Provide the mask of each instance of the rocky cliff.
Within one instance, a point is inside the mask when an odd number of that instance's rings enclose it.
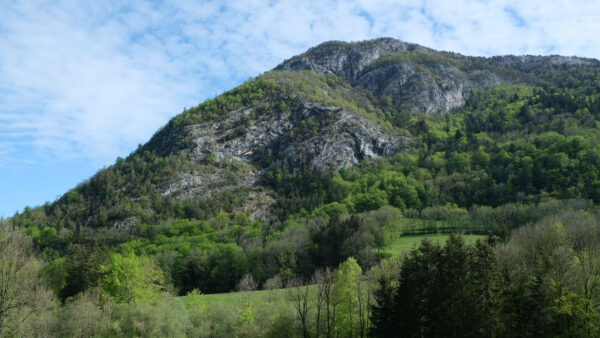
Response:
[[[342,76],[352,82],[355,82],[361,74],[362,70],[374,61],[382,57],[395,52],[434,52],[431,49],[415,44],[406,43],[392,38],[382,38],[378,39],[356,43],[351,43],[336,41],[326,42],[310,49],[306,52],[283,62],[283,63],[275,68],[277,70],[286,70],[290,71],[307,70],[322,74],[326,74],[330,73]]]
[[[172,129],[175,134],[166,138],[173,141],[177,139],[186,141],[174,147],[177,153],[189,155],[190,159],[205,170],[175,175],[161,188],[161,194],[179,199],[185,199],[200,195],[209,198],[218,192],[244,190],[254,191],[248,203],[260,202],[251,209],[254,216],[264,216],[269,205],[274,201],[265,190],[263,175],[266,171],[268,161],[274,161],[275,167],[287,167],[291,173],[299,173],[304,170],[321,173],[335,171],[357,165],[364,160],[373,160],[380,156],[389,156],[406,149],[414,142],[411,138],[387,131],[369,119],[345,108],[299,99],[291,101],[289,106],[284,109],[277,107],[261,110],[254,106],[244,106],[227,112],[222,120],[188,125],[180,129]],[[234,165],[205,165],[210,157],[217,163],[230,163]],[[240,175],[231,174],[239,170],[244,172]]]
[[[489,58],[469,57],[454,53],[436,51],[416,44],[407,43],[391,38],[381,38],[362,42],[350,43],[334,41],[324,43],[286,61],[274,69],[291,71],[308,70],[323,74],[334,74],[344,77],[354,86],[372,91],[380,96],[391,97],[401,101],[404,109],[427,113],[447,113],[464,105],[465,101],[474,89],[522,81],[527,81],[528,77],[521,71],[531,72],[540,67],[564,65],[599,66],[599,60],[575,57],[555,56],[501,56]]]
[[[240,108],[228,113],[227,118],[221,121],[203,124],[196,124],[186,127],[183,132],[192,140],[192,147],[184,150],[192,152],[194,161],[202,162],[205,157],[211,154],[219,161],[226,158],[233,158],[237,160],[260,163],[267,157],[277,157],[295,172],[303,168],[323,172],[345,168],[356,165],[363,159],[374,159],[380,156],[389,156],[405,148],[412,141],[408,138],[397,136],[385,132],[372,122],[346,109],[312,102],[299,101],[284,110],[274,108],[264,112],[247,121],[243,133],[227,127],[253,112],[255,107]],[[318,122],[318,127],[297,138],[291,133],[308,120]]]

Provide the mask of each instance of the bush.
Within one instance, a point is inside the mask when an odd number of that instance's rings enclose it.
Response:
[[[110,334],[113,335],[127,337],[186,337],[188,333],[192,328],[185,306],[182,301],[167,294],[165,294],[155,301],[150,303],[144,302],[140,303],[122,304],[115,306],[111,318],[113,322]]]

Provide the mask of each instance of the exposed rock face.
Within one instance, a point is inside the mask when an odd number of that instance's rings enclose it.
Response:
[[[357,87],[373,91],[381,96],[395,97],[401,100],[406,108],[426,113],[447,113],[464,105],[466,100],[473,89],[500,84],[504,81],[497,75],[486,70],[477,69],[465,72],[455,67],[441,64],[434,64],[427,67],[425,72],[421,69],[416,69],[414,65],[400,62],[377,68],[363,74],[354,82]]]
[[[315,106],[304,106],[303,111],[309,116],[320,109],[328,109],[335,115],[335,122],[319,131],[315,136],[287,144],[282,151],[283,159],[296,171],[304,166],[317,171],[324,172],[331,170],[335,171],[357,165],[361,159],[375,159],[380,156],[389,156],[405,148],[412,142],[410,138],[388,135],[368,120],[361,118],[350,112],[338,109]]]
[[[327,42],[312,48],[302,54],[285,61],[274,69],[291,71],[308,70],[323,74],[334,74],[344,77],[354,86],[373,91],[379,95],[394,97],[401,101],[406,109],[427,113],[447,113],[456,108],[462,107],[474,89],[515,81],[515,78],[507,78],[488,69],[490,67],[503,67],[515,70],[530,71],[538,67],[552,65],[600,65],[598,60],[575,57],[555,56],[502,56],[489,58],[467,57],[453,53],[439,52],[419,45],[407,43],[391,38],[381,38],[373,40],[353,43],[337,42]],[[477,61],[462,69],[442,63],[428,62],[417,64],[399,61],[370,69],[369,65],[376,60],[397,52],[408,52]]]
[[[217,160],[228,158],[258,163],[267,156],[277,157],[288,164],[292,171],[297,172],[304,168],[320,172],[335,171],[358,164],[360,160],[367,158],[374,159],[379,156],[389,156],[406,147],[412,141],[407,138],[387,134],[372,122],[351,112],[335,107],[328,107],[308,102],[298,102],[285,111],[275,109],[269,110],[249,120],[240,133],[237,129],[227,128],[252,112],[253,108],[240,109],[229,113],[226,120],[219,122],[189,126],[186,131],[193,142],[192,154],[195,161],[203,161],[208,154],[214,154]],[[295,129],[297,133],[302,121],[310,120],[318,122],[319,127],[315,131],[311,131],[294,138],[293,133]]]
[[[291,71],[304,70],[311,70],[317,73],[326,74],[331,73],[342,76],[352,82],[357,79],[362,70],[373,61],[383,56],[396,52],[415,51],[413,52],[434,51],[428,48],[415,44],[406,43],[392,38],[382,38],[378,39],[357,43],[350,43],[335,41],[324,43],[310,49],[307,52],[285,61],[274,69]]]
[[[297,173],[304,169],[323,173],[357,165],[362,159],[374,159],[380,156],[390,156],[408,147],[412,141],[408,138],[387,133],[368,119],[338,107],[329,107],[309,102],[298,101],[283,112],[275,108],[257,114],[254,107],[238,109],[228,113],[227,118],[222,121],[187,126],[183,131],[191,146],[185,147],[178,146],[179,151],[190,154],[193,161],[204,164],[211,155],[219,165],[203,166],[204,170],[177,173],[170,182],[163,187],[162,195],[185,199],[200,195],[207,199],[218,193],[231,191],[246,192],[248,196],[246,203],[240,207],[238,211],[252,210],[252,218],[264,218],[267,214],[267,210],[275,201],[267,192],[263,183],[264,161],[268,156],[287,166],[291,172]],[[302,122],[310,119],[319,125],[316,129],[302,131]],[[244,125],[240,124],[243,119],[250,115]],[[166,139],[175,140],[173,135]]]
[[[352,43],[328,42],[313,48],[301,55],[292,58],[279,65],[275,70],[310,70],[324,74],[333,73],[349,80],[353,86],[373,91],[379,95],[399,98],[407,109],[428,113],[446,113],[463,105],[471,92],[475,88],[499,84],[503,81],[499,76],[483,69],[473,69],[466,72],[455,67],[437,63],[428,64],[424,66],[400,61],[369,69],[372,62],[382,57],[399,52],[411,52],[415,53],[442,54],[428,48],[403,42],[389,38],[383,38],[364,42]]]
[[[131,217],[122,220],[116,221],[114,222],[112,227],[108,230],[112,232],[123,231],[128,232],[132,229],[138,226],[138,219],[135,217]]]

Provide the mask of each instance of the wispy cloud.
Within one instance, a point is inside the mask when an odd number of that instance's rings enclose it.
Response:
[[[3,18],[0,25],[0,166],[10,166],[27,158],[86,158],[105,165],[119,155],[124,155],[149,138],[154,130],[180,111],[275,66],[283,60],[325,40],[358,40],[382,36],[389,36],[439,49],[450,50],[472,55],[556,53],[600,58],[600,3],[588,1],[394,1],[248,1],[244,0],[191,2],[187,1],[37,1],[17,1],[0,3]]]

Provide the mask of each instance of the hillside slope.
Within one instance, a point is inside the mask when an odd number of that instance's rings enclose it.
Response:
[[[600,202],[600,136],[597,128],[600,121],[600,64],[599,60],[557,56],[534,56],[470,57],[432,49],[387,38],[354,43],[326,42],[231,90],[177,115],[145,144],[127,157],[104,169],[52,203],[17,214],[12,221],[40,235],[39,245],[52,257],[64,254],[73,243],[115,245],[156,233],[167,231],[178,220],[200,221],[215,233],[211,240],[234,244],[245,250],[263,245],[284,233],[292,220],[320,215],[328,222],[362,214],[389,205],[412,217],[433,219],[470,218],[470,212],[491,212],[507,205],[535,205],[556,199]],[[350,254],[341,245],[332,249],[331,263]],[[512,226],[525,222],[528,218],[506,217]],[[327,235],[327,227],[313,224],[316,234]]]

